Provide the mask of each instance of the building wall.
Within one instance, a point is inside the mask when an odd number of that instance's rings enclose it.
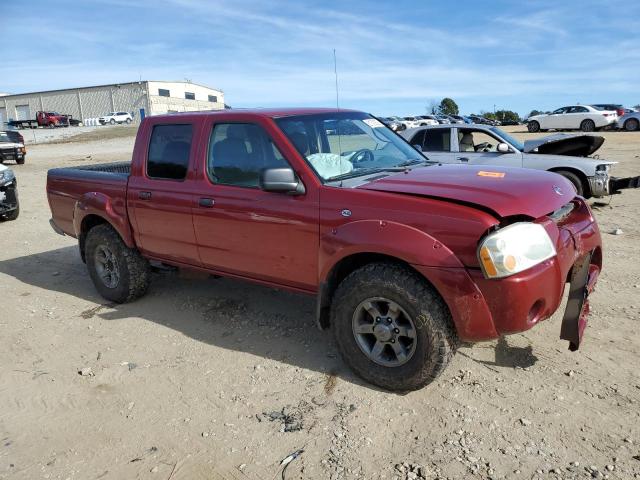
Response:
[[[0,118],[0,122],[6,122],[11,119],[18,119],[17,111],[28,111],[28,119],[34,119],[38,110],[58,112],[62,114],[69,114],[78,119],[96,118],[112,111],[126,111],[133,114],[135,123],[140,121],[140,109],[145,109],[145,115],[151,115],[177,111],[191,111],[224,109],[224,101],[223,92],[203,86],[184,82],[149,82],[143,81],[111,85],[14,95],[0,96],[0,110],[5,118]],[[159,87],[170,91],[170,98],[157,95]],[[185,92],[194,93],[196,100],[185,100]],[[208,102],[208,95],[217,96],[217,102]]]
[[[197,111],[206,110],[219,110],[224,109],[224,95],[222,91],[191,83],[185,82],[166,82],[150,81],[148,83],[151,115],[160,114],[171,112]],[[196,100],[189,100],[184,97],[186,92],[194,93]],[[160,96],[159,89],[169,90],[170,97]],[[215,96],[217,101],[212,103],[208,101],[209,94]]]

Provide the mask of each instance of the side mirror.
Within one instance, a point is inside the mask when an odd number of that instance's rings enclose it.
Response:
[[[508,144],[503,142],[500,143],[499,142],[496,148],[497,148],[497,152],[500,153],[509,153],[511,150]]]
[[[286,193],[300,195],[305,193],[305,189],[303,184],[298,178],[292,168],[268,168],[261,171],[259,182],[260,188],[265,191],[279,193]]]

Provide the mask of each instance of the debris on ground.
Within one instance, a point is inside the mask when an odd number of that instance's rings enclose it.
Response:
[[[91,367],[85,367],[78,371],[78,373],[79,375],[84,376],[94,376],[94,374]]]

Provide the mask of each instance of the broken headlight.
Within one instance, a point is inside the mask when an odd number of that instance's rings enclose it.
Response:
[[[15,177],[14,173],[11,169],[7,169],[7,170],[0,172],[0,185],[3,185],[12,181]]]
[[[481,267],[486,278],[503,278],[524,271],[556,255],[556,250],[546,230],[539,224],[524,222],[519,222],[501,229],[487,236],[481,243],[478,250],[478,255]]]

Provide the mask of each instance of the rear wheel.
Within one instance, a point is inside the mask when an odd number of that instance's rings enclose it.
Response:
[[[538,132],[540,130],[540,126],[539,122],[535,121],[531,121],[527,123],[527,128],[529,132],[534,133]]]
[[[456,350],[458,341],[448,309],[436,291],[420,276],[404,267],[389,263],[377,263],[367,265],[353,272],[338,286],[332,303],[331,322],[337,344],[346,363],[363,379],[386,389],[402,391],[418,389],[432,382],[446,367]]]
[[[595,124],[593,120],[587,119],[581,122],[580,126],[580,130],[584,132],[591,132],[595,131]]]
[[[106,299],[117,303],[124,303],[137,299],[146,293],[150,280],[150,268],[149,264],[136,249],[128,248],[114,229],[109,225],[98,225],[90,230],[86,237],[85,250],[87,267],[91,278],[98,292]]]
[[[576,174],[570,171],[563,170],[559,170],[554,172],[561,175],[570,181],[573,185],[576,190],[577,195],[584,196],[585,194],[585,190],[584,185],[580,177]]]
[[[627,131],[638,131],[640,128],[640,121],[634,118],[631,118],[626,121],[624,125],[624,129]]]

